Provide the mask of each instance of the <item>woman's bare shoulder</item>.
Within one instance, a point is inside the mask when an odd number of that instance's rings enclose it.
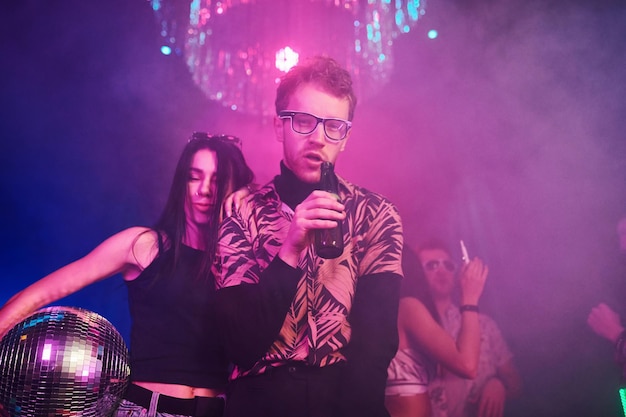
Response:
[[[159,238],[158,232],[151,228],[139,226],[135,226],[126,229],[120,232],[116,236],[123,242],[122,244],[128,248],[130,257],[130,263],[136,265],[141,270],[151,263],[158,254],[159,250]]]

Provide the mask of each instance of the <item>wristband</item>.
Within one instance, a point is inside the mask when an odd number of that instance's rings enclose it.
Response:
[[[466,312],[474,312],[478,313],[479,311],[479,309],[477,305],[462,305],[458,308],[461,313]]]

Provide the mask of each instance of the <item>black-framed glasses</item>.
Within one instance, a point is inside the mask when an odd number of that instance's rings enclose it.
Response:
[[[291,118],[291,127],[293,131],[299,134],[306,135],[311,134],[317,127],[319,123],[323,123],[324,132],[326,137],[329,141],[337,143],[345,139],[352,125],[350,121],[337,118],[322,118],[306,112],[286,110],[279,112],[278,117],[282,119]]]
[[[232,135],[222,134],[210,134],[206,132],[193,132],[193,133],[188,141],[197,140],[212,140],[219,141],[225,143],[233,144],[241,150],[242,148],[242,140],[238,137]]]
[[[449,260],[431,260],[426,262],[423,266],[426,271],[431,272],[432,272],[443,266],[446,270],[450,272],[454,272],[456,269],[456,264],[453,262]]]

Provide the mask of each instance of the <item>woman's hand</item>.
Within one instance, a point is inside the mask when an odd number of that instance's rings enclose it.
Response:
[[[254,191],[254,186],[249,184],[235,191],[226,197],[223,204],[223,208],[225,216],[223,217],[229,217],[233,214],[233,209],[238,210],[242,201],[249,195]]]
[[[460,272],[461,302],[462,305],[477,305],[480,297],[483,291],[485,282],[488,274],[488,267],[483,264],[482,260],[478,258],[471,259],[471,261],[464,265]]]

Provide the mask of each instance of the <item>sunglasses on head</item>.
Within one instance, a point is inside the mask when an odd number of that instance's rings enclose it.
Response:
[[[432,272],[436,270],[440,267],[442,266],[447,270],[450,272],[454,272],[456,270],[456,266],[453,261],[447,260],[430,260],[423,265],[424,269],[429,272]]]
[[[235,136],[223,134],[210,134],[206,132],[194,132],[189,140],[190,142],[194,140],[199,140],[220,141],[218,142],[233,144],[241,150],[242,148],[242,142],[240,138]]]

